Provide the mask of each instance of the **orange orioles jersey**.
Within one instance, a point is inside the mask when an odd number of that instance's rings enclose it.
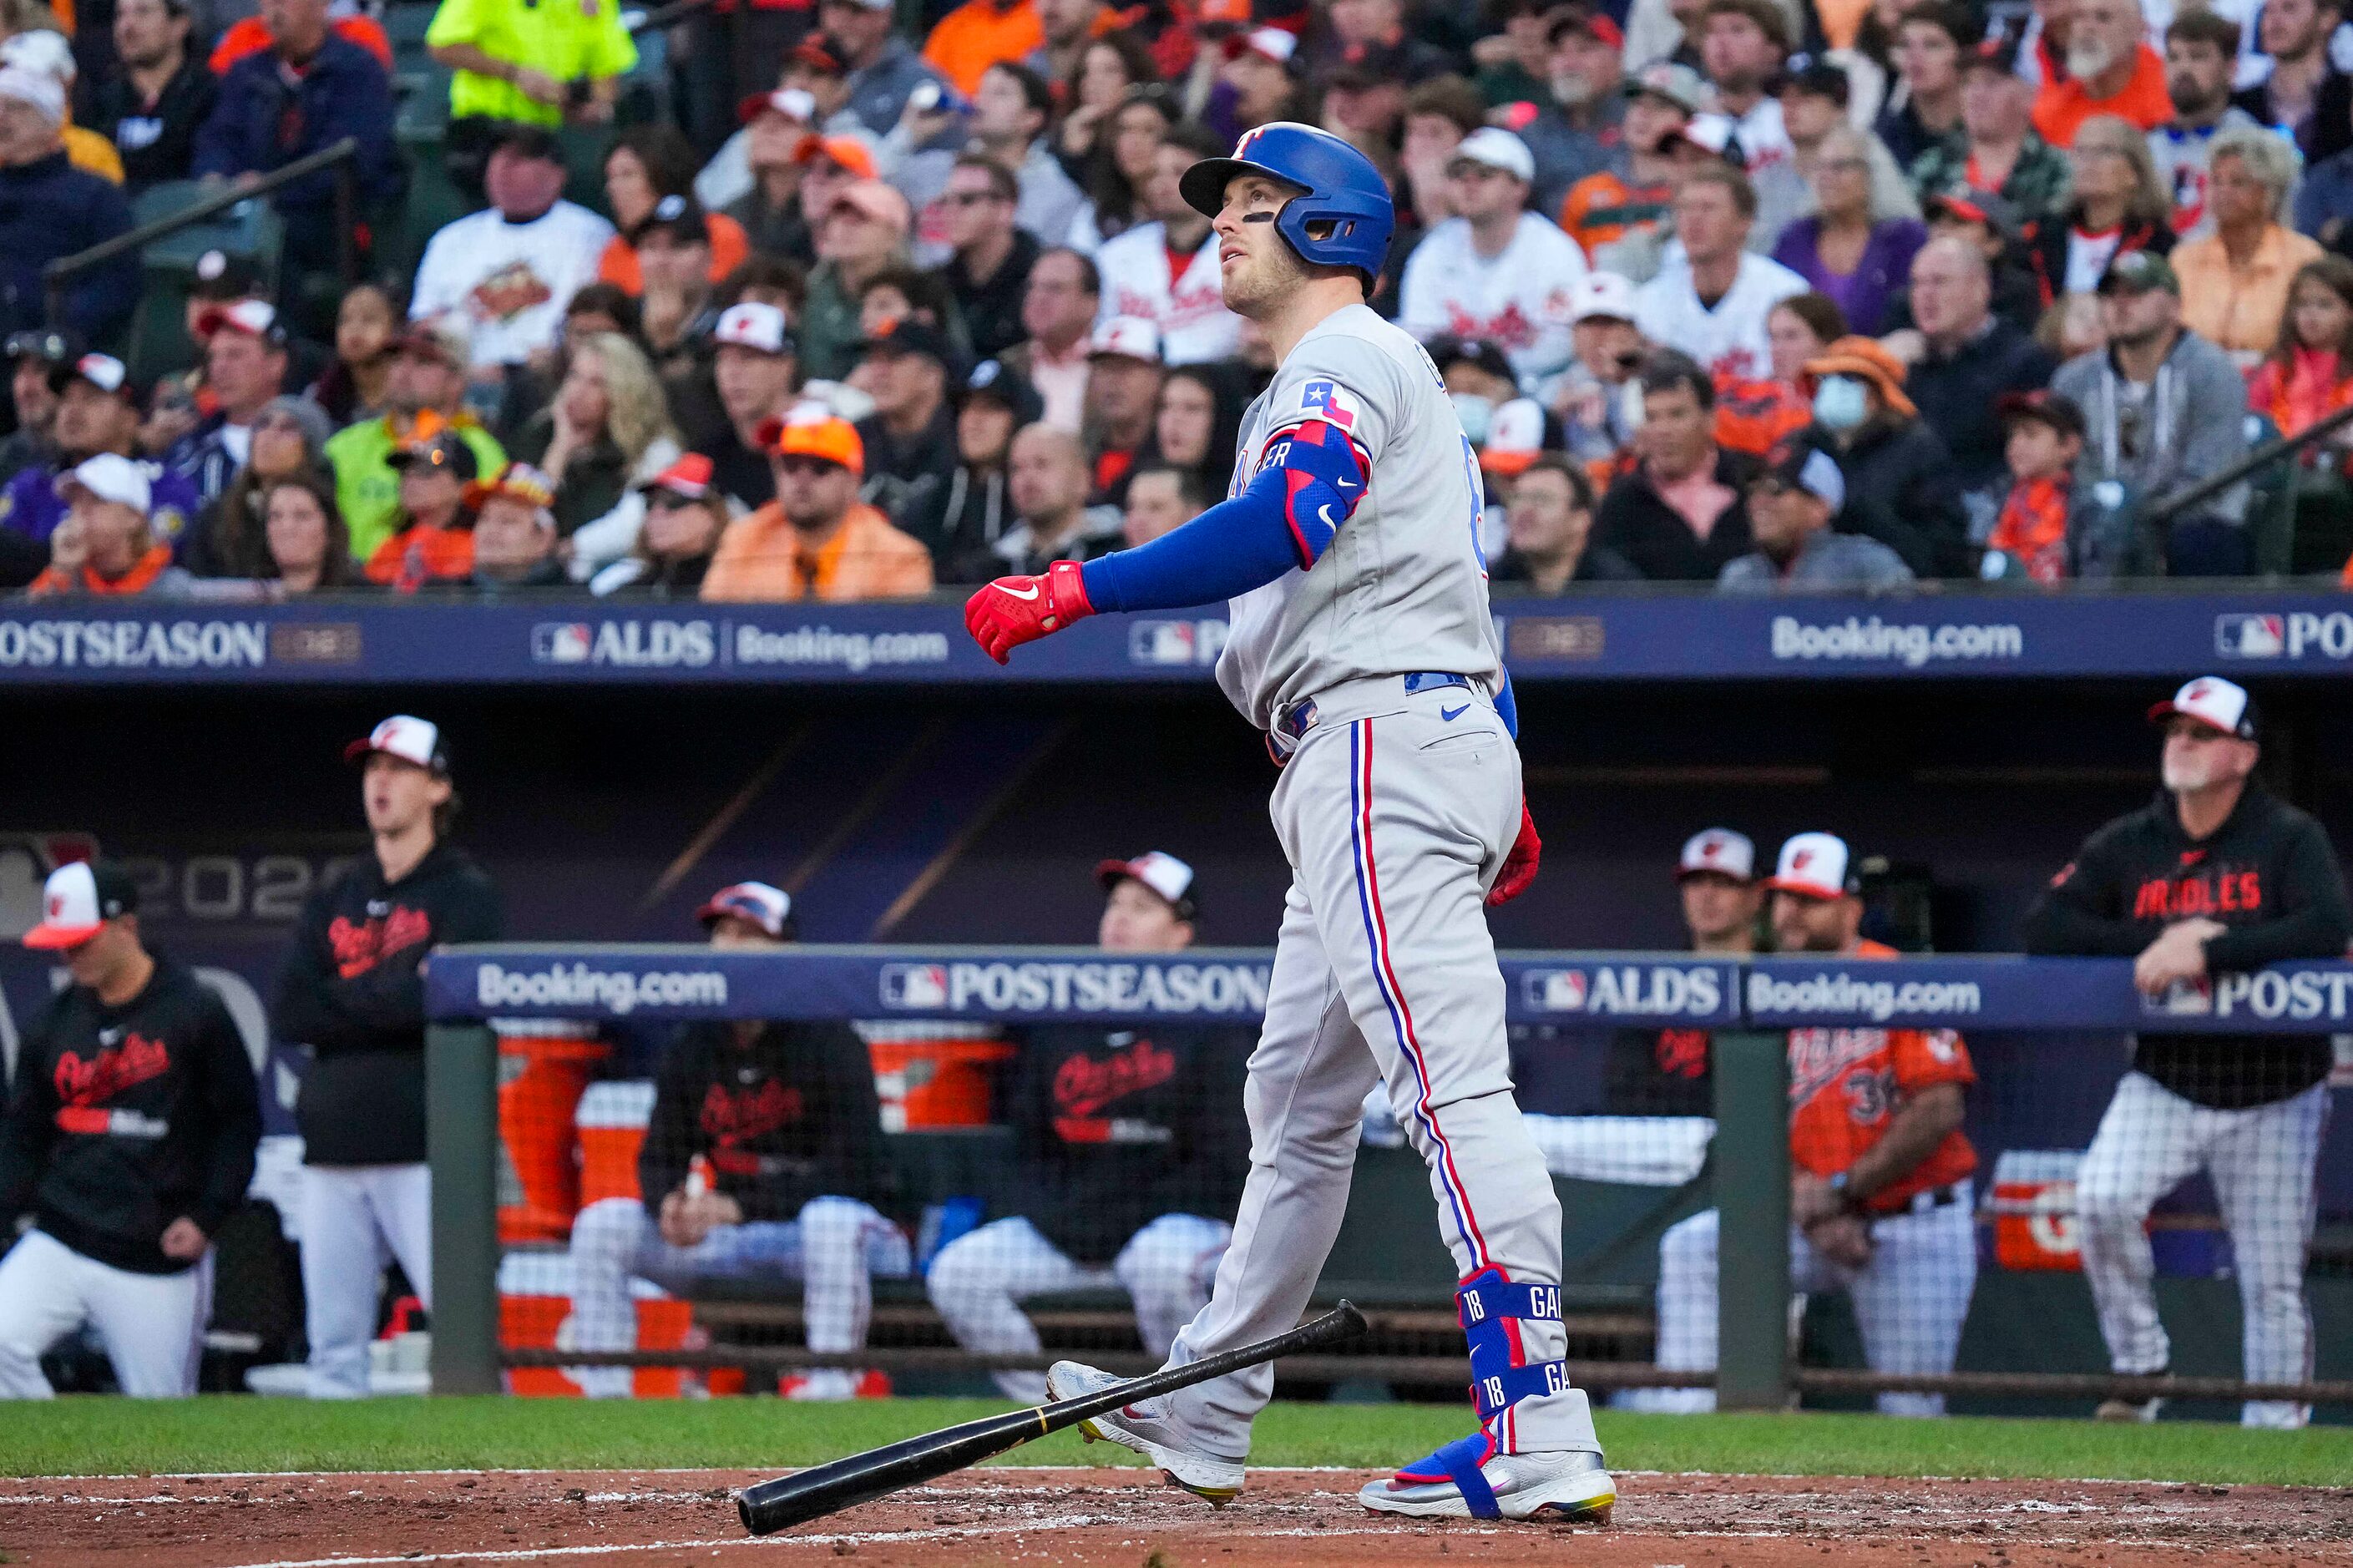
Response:
[[[1788,1047],[1790,1075],[1792,1160],[1798,1167],[1824,1179],[1845,1170],[1883,1136],[1896,1114],[1912,1096],[1940,1084],[1973,1084],[1977,1078],[1964,1041],[1952,1030],[1813,1027],[1788,1031]],[[1974,1148],[1956,1128],[1915,1168],[1870,1196],[1865,1208],[1873,1213],[1894,1212],[1921,1192],[1943,1187],[1970,1175],[1978,1166]],[[1869,942],[1859,943],[1854,957],[1892,958],[1894,950]]]

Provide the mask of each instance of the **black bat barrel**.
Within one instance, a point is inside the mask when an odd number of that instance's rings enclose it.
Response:
[[[898,1442],[748,1488],[739,1495],[739,1514],[748,1533],[762,1536],[947,1474],[1091,1417],[1267,1361],[1328,1344],[1365,1331],[1366,1321],[1353,1304],[1344,1300],[1333,1310],[1286,1333],[1042,1406],[987,1418]]]
[[[765,1535],[968,1467],[1045,1434],[1040,1410],[1031,1408],[975,1421],[888,1445],[752,1486],[738,1495],[739,1513],[745,1531],[754,1535]]]

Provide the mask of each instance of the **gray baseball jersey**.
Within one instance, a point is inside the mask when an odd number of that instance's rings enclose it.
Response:
[[[1246,488],[1279,436],[1316,418],[1345,431],[1366,458],[1369,477],[1362,501],[1309,570],[1286,574],[1230,602],[1230,633],[1218,667],[1220,687],[1241,712],[1261,730],[1271,727],[1279,710],[1344,682],[1370,676],[1431,671],[1470,676],[1492,693],[1500,683],[1501,655],[1488,607],[1486,568],[1478,545],[1484,501],[1479,468],[1433,363],[1417,341],[1362,304],[1337,310],[1303,336],[1244,416],[1231,494]]]

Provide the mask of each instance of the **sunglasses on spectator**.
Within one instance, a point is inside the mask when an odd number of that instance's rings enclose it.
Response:
[[[1004,199],[995,190],[976,190],[978,191],[947,192],[944,198],[948,204],[958,206],[969,206]]]

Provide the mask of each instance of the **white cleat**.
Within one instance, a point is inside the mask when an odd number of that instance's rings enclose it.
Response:
[[[2137,1402],[2121,1399],[2111,1399],[2102,1402],[2094,1411],[2094,1419],[2103,1423],[2146,1424],[2156,1422],[2166,1401],[2160,1396]]]
[[[1608,1525],[1616,1498],[1614,1480],[1599,1454],[1585,1451],[1494,1456],[1480,1467],[1502,1518],[1509,1521],[1594,1525]],[[1359,1493],[1359,1502],[1371,1510],[1418,1517],[1493,1517],[1476,1511],[1459,1486],[1451,1479],[1409,1480],[1402,1475],[1367,1484]]]
[[[1157,1402],[1147,1401],[1081,1421],[1080,1429],[1086,1441],[1110,1441],[1144,1456],[1160,1468],[1167,1482],[1220,1507],[1233,1500],[1244,1487],[1245,1467],[1241,1461],[1216,1458],[1180,1447],[1166,1426]],[[1046,1375],[1049,1401],[1059,1401],[1089,1394],[1124,1380],[1082,1363],[1064,1360],[1052,1364]]]

